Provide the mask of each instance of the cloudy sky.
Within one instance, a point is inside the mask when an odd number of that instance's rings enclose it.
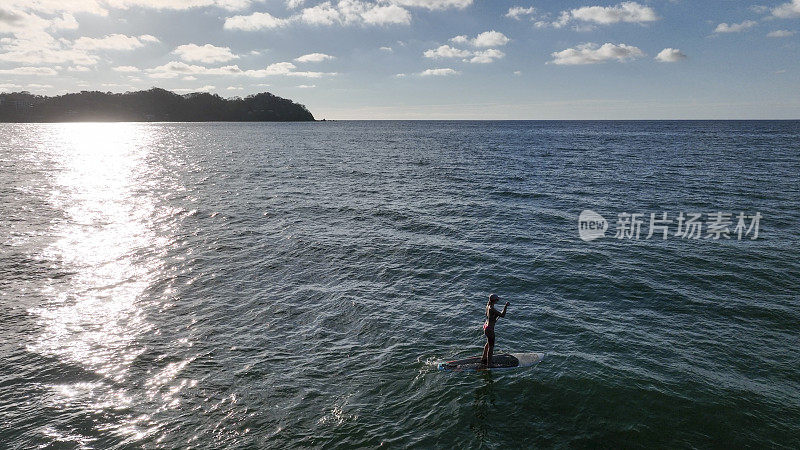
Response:
[[[685,0],[624,1],[399,0],[1,0],[0,5],[0,90],[54,94],[84,90],[122,91],[161,87],[179,92],[207,91],[228,97],[267,91],[302,102],[319,118],[407,119],[732,118],[800,118],[800,0],[783,1]]]

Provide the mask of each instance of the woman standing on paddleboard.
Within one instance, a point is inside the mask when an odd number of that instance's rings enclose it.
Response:
[[[507,308],[511,303],[506,302],[502,312],[495,310],[494,305],[501,299],[495,294],[490,294],[488,302],[486,306],[486,320],[484,323],[483,327],[487,342],[484,347],[481,363],[487,367],[491,367],[492,356],[495,342],[495,337],[494,328],[498,317],[505,317]]]

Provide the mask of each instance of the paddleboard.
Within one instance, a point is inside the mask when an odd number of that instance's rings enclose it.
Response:
[[[467,371],[486,370],[509,369],[524,367],[529,367],[538,364],[544,357],[545,353],[505,353],[493,355],[491,367],[485,367],[481,362],[481,357],[479,356],[459,360],[455,360],[444,362],[438,364],[438,369],[448,371]]]

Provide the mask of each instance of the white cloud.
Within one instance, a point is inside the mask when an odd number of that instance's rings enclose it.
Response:
[[[785,3],[778,6],[772,9],[772,15],[779,18],[795,18],[800,17],[800,0],[792,0],[791,2]]]
[[[9,92],[15,89],[22,87],[21,85],[10,83],[2,83],[4,84],[0,84],[0,92]]]
[[[505,34],[492,30],[481,33],[473,40],[470,42],[476,47],[488,47],[503,46],[511,40],[504,35]]]
[[[265,69],[253,70],[246,70],[241,73],[245,76],[258,78],[275,75],[292,76],[310,78],[320,78],[324,76],[333,76],[337,73],[329,72],[295,71],[296,66],[289,62],[282,62],[269,65]]]
[[[655,59],[661,62],[677,62],[686,59],[686,55],[678,49],[672,48],[665,48],[656,55]]]
[[[600,63],[608,61],[617,61],[622,62],[645,55],[638,47],[621,44],[617,45],[609,43],[606,43],[601,46],[593,43],[586,43],[558,52],[552,53],[553,59],[550,63],[558,65],[578,65]]]
[[[468,50],[463,50],[452,47],[448,45],[441,45],[439,48],[426,50],[423,54],[426,58],[462,58],[467,57],[472,55],[472,52]]]
[[[269,29],[282,27],[288,24],[287,20],[277,18],[268,13],[260,12],[256,12],[248,16],[240,15],[226,18],[223,27],[225,29],[252,31],[264,29]]]
[[[315,25],[331,25],[341,21],[340,13],[337,9],[333,7],[329,1],[327,1],[310,8],[306,8],[302,10],[299,20],[305,23]]]
[[[612,24],[621,22],[636,23],[652,22],[660,19],[651,7],[642,5],[638,3],[627,1],[614,6],[602,7],[604,6],[589,6],[573,9],[569,13],[570,17],[575,20],[600,24]]]
[[[91,69],[85,66],[72,66],[66,69],[70,72],[87,72],[91,70]]]
[[[382,0],[384,1],[393,4],[402,6],[423,8],[431,10],[440,10],[452,8],[463,9],[469,6],[473,3],[473,0]]]
[[[100,4],[100,0],[4,0],[3,4],[9,9],[14,10],[24,9],[29,11],[47,14],[71,13],[71,14],[83,12],[100,15],[107,15],[108,11]]]
[[[337,75],[334,73],[303,71],[296,71],[296,66],[289,62],[285,62],[273,63],[263,69],[247,70],[243,70],[236,65],[232,65],[219,67],[210,67],[188,64],[184,62],[176,61],[172,61],[168,63],[146,70],[150,78],[157,78],[170,79],[172,78],[199,75],[242,76],[255,78],[259,78],[276,75],[316,78]]]
[[[112,68],[113,71],[127,73],[139,72],[141,70],[140,69],[134,66],[128,66],[122,65],[124,66],[117,66]]]
[[[289,9],[295,9],[301,6],[305,3],[305,0],[286,0],[286,7]]]
[[[128,9],[134,7],[138,7],[156,9],[183,10],[194,8],[209,7],[218,7],[227,10],[240,10],[248,8],[252,4],[252,0],[105,0],[101,2],[111,7],[121,9]]]
[[[59,17],[52,19],[50,24],[50,28],[55,29],[68,29],[72,30],[76,29],[80,26],[73,15],[68,13],[64,13],[61,17]],[[0,12],[0,16],[2,16],[2,12]]]
[[[0,62],[14,62],[28,65],[51,64],[94,65],[97,61],[97,57],[82,49],[75,49],[70,41],[65,39],[56,40],[50,33],[51,30],[66,29],[73,29],[78,26],[71,14],[64,13],[51,19],[46,19],[20,9],[13,9],[13,0],[4,0],[4,8],[0,9],[0,34],[10,34],[14,37],[0,37]],[[12,2],[10,6],[6,6],[8,1]],[[19,5],[25,8],[29,5]]]
[[[54,69],[47,67],[34,67],[24,66],[22,67],[18,67],[11,69],[0,69],[0,74],[17,75],[39,75],[50,76],[58,74]]]
[[[512,73],[516,76],[521,76],[522,74],[522,72],[518,70],[517,70]]]
[[[52,88],[54,86],[49,84],[44,84],[32,83],[25,86],[29,88],[40,89]]]
[[[98,57],[82,49],[71,48],[71,43],[67,40],[57,40],[47,33],[40,30],[29,30],[14,34],[15,38],[5,38],[0,41],[0,61],[21,63],[30,65],[37,64],[61,64],[84,65],[93,65],[97,63]]]
[[[84,50],[114,50],[125,51],[140,48],[146,45],[144,42],[153,42],[150,35],[144,35],[139,37],[120,34],[113,34],[98,38],[80,37],[73,42],[73,49]]]
[[[72,14],[79,13],[89,13],[107,17],[110,8],[124,10],[134,8],[146,8],[160,10],[184,10],[207,7],[215,7],[227,10],[239,10],[249,8],[256,0],[3,0],[4,6],[11,9],[23,9],[50,15],[64,12]]]
[[[462,73],[451,68],[437,68],[435,69],[427,69],[421,72],[419,76],[443,76],[458,75]]]
[[[0,91],[10,91],[13,89],[17,89],[22,87],[21,85],[12,83],[3,83],[1,84],[0,85]]]
[[[295,59],[295,61],[303,63],[308,62],[322,62],[322,61],[334,59],[334,57],[323,53],[311,53],[309,54],[303,55]]]
[[[385,5],[357,0],[340,0],[335,5],[330,1],[325,1],[314,6],[302,9],[299,13],[286,18],[277,18],[268,13],[257,12],[247,16],[236,16],[225,19],[224,29],[236,29],[249,31],[282,27],[291,23],[298,22],[313,25],[330,25],[339,24],[343,25],[360,24],[378,25],[397,24],[410,24],[411,16],[407,10],[393,3]]]
[[[715,28],[714,33],[728,33],[741,32],[751,28],[757,25],[757,22],[750,20],[746,20],[741,23],[736,24],[736,23],[729,24],[727,23],[721,23]]]
[[[491,63],[505,55],[502,51],[492,48],[485,50],[469,50],[456,48],[449,45],[442,45],[434,49],[427,50],[422,54],[427,58],[463,58],[463,62],[476,63]],[[481,33],[471,40],[467,35],[461,35],[451,38],[450,42],[457,44],[466,44],[481,48],[504,45],[511,40],[503,34],[496,31],[493,30]]]
[[[534,7],[529,7],[527,8],[519,6],[514,6],[509,9],[505,16],[519,21],[522,16],[532,15],[536,12]]]
[[[354,0],[341,0],[334,6],[329,0],[312,7],[303,9],[300,15],[295,18],[301,22],[313,25],[351,24],[362,23],[374,25],[397,24],[410,24],[411,16],[408,11],[395,4],[391,4],[386,6]]]
[[[571,15],[570,11],[562,11],[560,14],[559,18],[555,20],[552,24],[552,26],[556,28],[560,28],[567,25],[571,19]]]
[[[207,63],[226,62],[240,57],[231,52],[230,47],[218,47],[210,44],[206,44],[201,46],[191,43],[176,47],[173,53],[177,55],[184,61],[193,61]]]
[[[490,49],[482,51],[476,51],[471,59],[465,59],[465,61],[472,63],[480,63],[484,64],[493,62],[497,59],[503,58],[505,55],[502,51],[495,49]]]
[[[422,54],[427,58],[464,58],[463,61],[473,63],[490,63],[505,56],[503,52],[496,49],[491,49],[480,51],[476,51],[464,50],[452,47],[448,45],[442,45],[437,48],[427,50]]]
[[[557,18],[551,19],[545,17],[539,20],[533,19],[535,28],[544,28],[548,27],[561,28],[566,26],[572,21],[577,21],[585,23],[575,27],[576,31],[592,31],[595,27],[591,24],[602,25],[608,25],[618,23],[637,23],[641,24],[656,21],[660,19],[653,8],[633,1],[626,1],[613,6],[587,6],[561,11]]]
[[[14,35],[0,39],[0,61],[15,62],[31,65],[40,64],[69,64],[73,66],[88,66],[96,64],[99,58],[94,52],[106,50],[131,50],[142,47],[149,43],[160,42],[157,38],[151,35],[131,36],[120,34],[111,34],[100,38],[80,37],[72,41],[65,38],[56,39],[49,33],[54,30],[76,29],[78,24],[71,12],[63,12],[47,20],[28,11],[45,10],[47,14],[56,14],[61,11],[84,11],[98,13],[93,7],[74,7],[78,0],[62,0],[58,2],[47,0],[38,0],[34,2],[17,2],[17,0],[7,0],[12,8],[16,5],[17,9],[3,9],[0,15],[0,32]]]
[[[490,47],[503,46],[511,40],[503,34],[494,30],[479,33],[474,39],[470,39],[467,35],[462,35],[456,36],[450,39],[450,42],[458,44],[469,44],[476,47]]]
[[[379,50],[391,53],[394,50],[390,47],[386,46],[381,46],[379,49]]]
[[[268,65],[265,69],[249,70],[243,71],[242,74],[253,77],[261,77],[273,75],[286,75],[291,73],[296,67],[295,65],[289,62],[280,62]]]
[[[40,47],[36,48],[24,49],[16,48],[4,53],[0,53],[0,61],[12,62],[28,64],[57,64],[59,63],[81,65],[93,65],[97,63],[97,58],[82,51],[74,51],[66,49]]]
[[[360,14],[365,23],[377,25],[388,24],[409,24],[411,20],[411,16],[408,11],[396,5],[392,4],[387,6],[375,6],[367,9]]]
[[[216,90],[216,87],[212,85],[207,85],[197,88],[183,88],[173,89],[174,92],[179,93],[183,93],[204,92],[209,93],[212,91]]]
[[[317,86],[313,84],[310,85],[302,84],[301,85],[297,85],[297,88],[305,89],[314,88]]]
[[[225,89],[228,90],[232,91],[235,90],[243,90],[244,88],[240,86],[229,86]]]
[[[150,69],[146,70],[151,78],[174,78],[183,75],[237,75],[242,73],[242,70],[236,65],[213,68],[208,68],[203,66],[193,65],[177,61],[172,61],[163,65]]]
[[[776,31],[769,32],[766,37],[776,38],[789,37],[793,36],[797,32],[790,30],[774,30]]]
[[[396,78],[402,78],[406,77],[406,74],[404,73],[398,73],[393,76]]]

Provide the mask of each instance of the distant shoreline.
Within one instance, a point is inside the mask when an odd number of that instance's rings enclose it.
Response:
[[[110,120],[96,119],[74,120],[23,121],[16,121],[0,120],[0,124],[7,123],[154,123],[177,124],[186,123],[199,124],[206,123],[210,124],[215,123],[241,123],[300,122],[306,123],[311,122],[316,123],[339,122],[409,122],[462,122],[466,123],[475,122],[518,123],[526,122],[535,123],[553,123],[564,122],[587,123],[629,123],[633,122],[650,123],[658,122],[669,123],[679,122],[683,123],[722,122],[800,122],[800,119],[326,119],[309,120],[184,120]]]
[[[0,124],[7,123],[127,123],[157,123],[174,124],[189,123],[193,124],[236,123],[263,123],[278,122],[285,123],[289,122],[316,123],[339,122],[406,122],[410,123],[417,122],[462,122],[466,123],[475,122],[518,123],[526,122],[535,123],[551,123],[564,122],[587,123],[629,123],[633,122],[650,123],[658,122],[669,123],[679,122],[683,123],[722,122],[800,122],[800,119],[327,119],[323,118],[310,120],[105,120],[101,119],[29,121],[22,120],[18,121],[0,120]]]
[[[305,106],[267,92],[259,93],[242,98],[236,97],[225,99],[215,94],[203,93],[193,93],[181,95],[159,88],[143,91],[127,92],[122,94],[94,91],[84,91],[52,97],[34,95],[27,92],[0,93],[0,123],[59,123],[82,122],[276,122],[315,121],[314,117]]]

